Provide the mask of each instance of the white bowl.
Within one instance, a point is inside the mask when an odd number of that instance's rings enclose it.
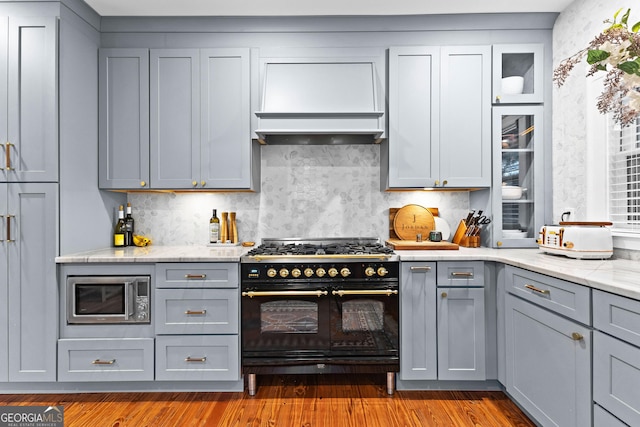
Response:
[[[524,77],[518,76],[512,76],[508,77],[502,78],[502,94],[513,95],[522,94],[524,85]]]
[[[502,197],[503,199],[512,200],[520,199],[522,197],[523,193],[526,189],[523,188],[518,186],[509,186],[503,185],[502,188]]]

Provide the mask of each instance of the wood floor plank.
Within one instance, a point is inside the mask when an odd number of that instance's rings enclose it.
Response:
[[[247,392],[221,393],[214,392],[154,393],[105,393],[0,395],[0,405],[64,405],[65,427],[73,427],[309,427],[467,427],[499,427],[503,426],[534,427],[534,425],[503,392],[435,391],[398,391],[392,396],[386,395],[385,376],[341,375],[292,375],[288,376],[259,376],[257,396],[249,396]]]

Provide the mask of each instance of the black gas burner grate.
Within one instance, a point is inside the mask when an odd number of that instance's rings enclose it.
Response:
[[[361,255],[394,254],[393,249],[382,245],[378,243],[367,244],[357,243],[317,244],[305,243],[291,243],[287,244],[267,243],[259,246],[251,250],[246,254],[250,256],[261,255],[277,256],[280,255],[284,256],[299,255]]]

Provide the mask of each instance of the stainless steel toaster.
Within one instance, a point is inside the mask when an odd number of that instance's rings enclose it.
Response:
[[[540,249],[547,253],[562,255],[572,258],[581,259],[603,259],[610,258],[613,253],[613,244],[611,231],[609,227],[613,223],[607,222],[560,222],[559,225],[548,225],[542,226],[539,232],[538,243]]]

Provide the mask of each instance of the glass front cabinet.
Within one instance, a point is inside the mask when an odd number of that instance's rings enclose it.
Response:
[[[493,104],[543,103],[544,72],[543,67],[543,44],[510,44],[508,45],[494,45],[492,50],[493,62]]]
[[[493,233],[492,246],[505,248],[522,247],[536,247],[539,228],[544,222],[544,198],[542,156],[544,135],[543,106],[515,105],[517,106],[493,106],[493,151],[494,179],[492,189]]]

